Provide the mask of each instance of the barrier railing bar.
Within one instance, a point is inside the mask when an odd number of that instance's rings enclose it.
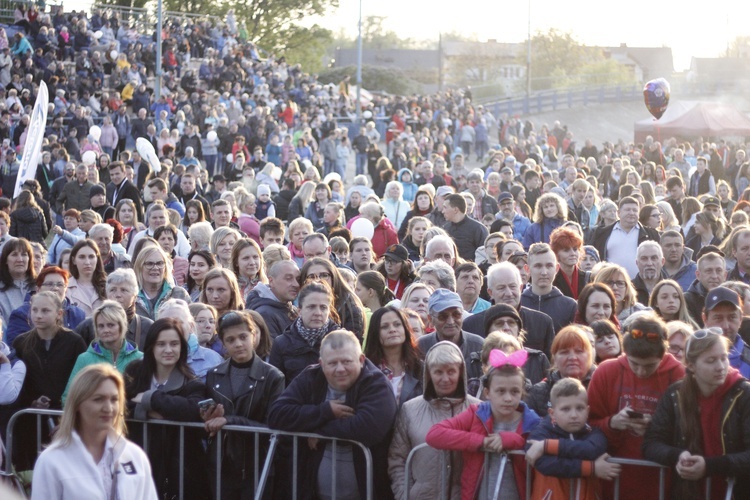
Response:
[[[293,459],[292,462],[293,471],[292,490],[292,499],[295,500],[298,498],[297,496],[298,474],[297,461]],[[293,457],[298,457],[298,452],[299,442],[296,436],[293,440]]]
[[[728,480],[727,491],[725,496],[725,500],[730,500],[732,499],[734,484],[735,486],[736,478],[731,476]]]
[[[507,465],[508,459],[508,455],[503,453],[500,459],[500,464],[499,468],[498,475],[492,498],[493,500],[498,498],[499,493],[502,482],[504,475],[504,471]],[[487,476],[489,471],[487,466],[490,464],[489,459],[490,453],[485,453],[485,468],[487,471]]]
[[[224,429],[220,429],[216,434],[214,438],[217,440],[216,453],[217,453],[216,462],[216,473],[215,498],[220,500],[221,496],[222,470],[222,430]]]
[[[255,433],[254,438],[254,453],[253,457],[255,466],[253,471],[254,479],[254,485],[255,491],[257,491],[259,479],[258,474],[258,468],[257,466],[259,458],[259,435]]]
[[[666,468],[662,467],[659,470],[659,500],[664,500],[665,496],[665,488],[666,472]]]
[[[337,498],[336,491],[336,476],[337,476],[336,472],[337,466],[336,468],[337,460],[337,446],[334,440],[332,450],[332,498]],[[325,454],[325,449],[323,453]]]
[[[269,448],[259,482],[256,483],[255,492],[255,500],[260,500],[263,496],[265,487],[272,465],[273,459],[276,449],[278,443],[278,439],[276,435],[272,433],[269,443]],[[257,457],[255,462],[256,466],[254,468],[257,476]]]
[[[450,471],[448,470],[449,466],[448,453],[445,452],[440,454],[441,460],[441,498],[444,500],[448,500],[448,485],[450,481],[451,475]]]
[[[185,450],[184,452],[185,444],[185,429],[184,425],[179,427],[180,435],[180,448],[179,455],[180,453],[179,464],[179,498],[182,499],[184,498],[184,482]]]

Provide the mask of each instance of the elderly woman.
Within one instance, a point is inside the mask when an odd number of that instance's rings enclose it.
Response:
[[[51,266],[43,269],[36,278],[37,290],[54,292],[61,300],[64,313],[62,320],[62,326],[72,330],[77,328],[79,324],[85,320],[85,313],[79,308],[70,304],[70,302],[66,297],[69,275],[67,271],[55,266]],[[28,293],[24,304],[11,313],[5,334],[3,338],[7,345],[11,345],[16,337],[32,329],[30,312],[32,294]]]
[[[360,207],[360,218],[366,219],[372,223],[374,229],[374,233],[371,239],[374,252],[378,260],[384,254],[389,246],[398,243],[398,234],[392,222],[384,216],[384,210],[382,204],[375,202],[367,202]]]
[[[142,358],[142,354],[137,347],[126,339],[127,329],[127,319],[125,311],[118,302],[107,300],[95,310],[93,316],[96,338],[89,346],[86,352],[79,355],[73,368],[66,388],[62,398],[64,405],[72,383],[75,379],[77,374],[87,366],[102,363],[114,366],[120,373],[124,373],[125,368],[134,360]]]
[[[107,276],[106,289],[107,299],[117,301],[125,311],[128,324],[126,336],[127,340],[142,349],[145,343],[146,335],[153,321],[149,318],[136,313],[136,300],[139,289],[135,273],[132,269],[119,269]],[[95,327],[92,316],[79,323],[76,331],[88,345],[95,339]]]
[[[621,266],[609,263],[603,266],[596,274],[594,278],[594,283],[604,283],[611,289],[615,296],[616,300],[616,306],[615,313],[621,325],[631,314],[645,310],[649,310],[649,308],[637,302],[637,294],[626,270]]]
[[[305,262],[304,254],[302,248],[304,240],[308,235],[314,232],[313,224],[309,220],[300,217],[291,222],[288,229],[290,242],[287,246],[292,258],[300,268]]]
[[[199,222],[193,223],[188,230],[188,235],[191,251],[210,251],[210,242],[214,232],[214,230],[210,222],[203,221]]]
[[[546,415],[551,391],[556,382],[567,377],[578,379],[587,387],[595,370],[594,359],[594,350],[588,333],[579,325],[569,325],[558,332],[552,344],[552,370],[547,378],[533,386],[526,398],[527,404],[539,415]]]
[[[568,207],[564,200],[558,195],[554,193],[545,193],[536,202],[534,222],[526,231],[523,240],[523,246],[527,251],[532,244],[539,242],[549,243],[551,234],[555,229],[563,225],[566,221],[568,217]]]
[[[403,185],[397,181],[391,181],[386,185],[385,196],[382,202],[384,210],[385,216],[390,220],[394,227],[400,227],[410,209],[409,203],[403,200]]]
[[[23,305],[27,294],[36,290],[35,280],[36,276],[33,264],[33,250],[28,241],[22,238],[8,240],[3,246],[0,255],[0,314],[2,318],[3,324],[7,324],[12,312]]]
[[[155,321],[160,305],[171,298],[181,299],[190,302],[189,296],[184,288],[174,286],[172,279],[172,261],[159,246],[148,246],[141,250],[136,259],[134,269],[138,283],[139,291],[136,301],[136,313]]]
[[[407,481],[411,483],[410,498],[437,498],[441,490],[440,465],[442,452],[429,448],[421,449],[413,458],[410,478],[406,478],[406,460],[411,450],[425,442],[426,434],[434,424],[458,414],[480,401],[467,394],[467,378],[464,358],[459,348],[451,342],[444,341],[436,344],[427,352],[423,378],[424,391],[422,395],[410,400],[403,404],[397,418],[388,455],[388,469],[394,495],[398,500],[406,496]],[[450,476],[447,480],[449,492],[447,498],[454,500],[461,498],[460,480],[462,469],[458,456],[451,456],[450,461],[454,466],[450,468]]]
[[[231,269],[231,264],[232,250],[236,242],[243,238],[238,231],[230,227],[220,227],[214,231],[210,241],[209,248],[211,252],[216,258],[218,264],[224,268]]]

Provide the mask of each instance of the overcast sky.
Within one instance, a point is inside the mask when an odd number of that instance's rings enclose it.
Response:
[[[626,42],[629,46],[650,47],[670,46],[673,50],[676,71],[689,68],[691,56],[714,57],[725,52],[728,42],[738,35],[750,34],[747,29],[750,12],[750,3],[724,0],[703,3],[703,10],[698,2],[673,2],[653,0],[629,0],[625,3],[596,0],[531,0],[532,17],[531,26],[532,33],[551,28],[571,32],[577,40],[588,45],[616,46]],[[363,0],[363,16],[372,15],[387,16],[386,27],[395,31],[405,38],[437,39],[440,32],[458,31],[469,35],[475,33],[480,40],[495,39],[501,42],[518,42],[527,39],[528,3],[522,0],[503,2],[483,0]],[[342,27],[351,35],[356,35],[359,4],[357,0],[340,0],[341,7],[332,15],[316,20],[320,24],[337,32]]]

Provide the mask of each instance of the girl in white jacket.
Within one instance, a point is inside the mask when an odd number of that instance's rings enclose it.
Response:
[[[32,500],[75,500],[83,498],[114,500],[138,499],[158,500],[147,456],[139,447],[125,438],[125,395],[123,379],[116,369],[106,363],[88,366],[78,374],[72,384],[58,431],[50,447],[41,454],[35,465],[32,486]]]

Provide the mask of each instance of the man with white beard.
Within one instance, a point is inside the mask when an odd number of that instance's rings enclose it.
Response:
[[[648,305],[651,292],[656,284],[663,279],[668,279],[668,275],[663,269],[665,261],[660,244],[654,241],[645,241],[638,246],[636,257],[636,264],[638,268],[638,273],[632,282],[636,290],[638,302],[644,305]]]

